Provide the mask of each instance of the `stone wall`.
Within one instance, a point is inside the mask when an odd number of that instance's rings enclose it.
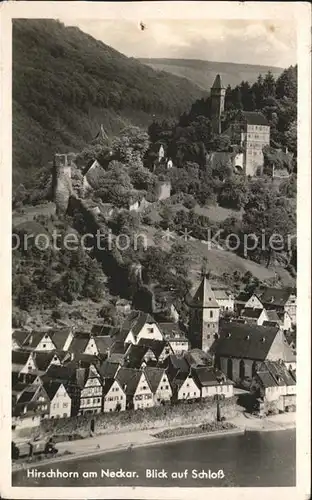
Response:
[[[52,432],[56,436],[63,436],[73,434],[78,434],[82,436],[88,436],[90,432],[91,419],[95,419],[95,433],[102,434],[117,432],[124,432],[147,429],[169,427],[207,422],[216,420],[217,414],[216,402],[212,399],[207,400],[194,403],[182,403],[175,405],[162,406],[141,410],[133,410],[116,413],[111,413],[95,415],[86,415],[67,419],[51,420],[43,420],[41,426],[41,432],[46,433]],[[239,411],[236,405],[236,398],[229,398],[220,403],[221,415],[228,419],[235,417]]]

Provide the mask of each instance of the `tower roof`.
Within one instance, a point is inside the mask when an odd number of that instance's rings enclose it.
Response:
[[[215,295],[208,280],[206,276],[204,276],[200,284],[195,293],[188,302],[189,307],[210,308],[219,308],[219,304],[216,300]]]
[[[221,89],[225,88],[222,83],[222,81],[220,75],[221,74],[217,74],[213,84],[211,88],[214,89]]]

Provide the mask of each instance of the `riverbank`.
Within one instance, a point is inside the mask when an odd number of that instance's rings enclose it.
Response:
[[[296,428],[296,413],[288,413],[271,416],[262,419],[242,413],[229,420],[236,428],[218,431],[198,433],[164,438],[157,438],[154,434],[160,434],[168,430],[168,426],[161,428],[127,432],[121,432],[108,434],[103,434],[92,437],[74,441],[69,441],[57,443],[59,454],[57,457],[41,460],[37,462],[18,464],[12,463],[12,472],[36,466],[50,465],[62,462],[76,460],[81,458],[94,456],[124,450],[130,450],[134,448],[157,445],[195,439],[219,437],[222,435],[228,435],[243,434],[249,431],[277,431]],[[185,428],[194,428],[194,423],[182,426]]]

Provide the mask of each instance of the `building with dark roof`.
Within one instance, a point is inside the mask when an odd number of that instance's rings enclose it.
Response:
[[[174,354],[181,354],[189,349],[189,341],[185,333],[181,329],[177,323],[173,322],[162,322],[158,324],[160,329],[164,336],[164,338],[169,344]]]
[[[211,350],[215,357],[215,364],[231,380],[238,383],[246,378],[251,379],[255,373],[256,368],[258,363],[269,360],[276,361],[283,360],[288,368],[294,368],[296,364],[296,357],[288,343],[283,332],[279,326],[271,327],[260,326],[247,323],[229,322],[222,321],[220,325],[219,338],[215,340]]]
[[[253,378],[251,386],[251,391],[255,393],[257,397],[262,398],[264,402],[269,403],[276,402],[278,409],[284,411],[288,407],[296,405],[296,379],[295,372],[288,370],[284,362],[276,361],[265,361],[259,365]]]
[[[251,308],[245,307],[247,308],[242,309],[239,317],[249,323],[254,324],[261,326],[264,322],[268,320],[268,316],[266,311],[263,307],[263,309],[255,308]]]
[[[114,338],[117,340],[123,341],[125,343],[129,343],[136,344],[142,338],[159,340],[163,340],[163,336],[154,318],[150,314],[139,311],[132,311],[127,317],[122,325],[120,333],[117,333]]]
[[[287,289],[282,289],[271,287],[266,287],[255,290],[257,295],[266,309],[269,310],[275,309],[278,312],[286,312],[289,316],[293,325],[297,324],[296,323],[296,294]]]
[[[129,368],[122,367],[118,371],[116,375],[116,379],[120,384],[126,394],[127,400],[127,408],[136,410],[141,409],[152,407],[154,406],[154,402],[153,393],[146,376],[143,371]]]
[[[263,172],[264,161],[263,148],[270,145],[270,126],[265,116],[259,112],[239,111],[236,117],[226,130],[225,129],[224,134],[230,137],[232,144],[237,144],[243,152],[242,155],[242,168],[245,175],[253,177]]]
[[[113,378],[107,378],[104,383],[103,388],[103,412],[122,411],[126,410],[126,394],[119,382]]]
[[[227,378],[221,371],[216,369],[212,367],[204,366],[199,366],[192,368],[192,373],[197,384],[200,389],[201,393],[201,398],[213,397],[220,394],[221,399],[232,397],[234,393],[233,390],[234,385],[232,381]]]
[[[49,410],[49,418],[67,418],[71,416],[71,398],[69,394],[66,389],[65,385],[61,382],[49,380],[50,381],[45,382],[43,386],[48,396],[50,401]]]
[[[163,404],[170,401],[172,397],[173,392],[167,375],[165,370],[161,368],[146,366],[144,369],[144,373],[153,393],[154,400],[154,404],[157,405]]]

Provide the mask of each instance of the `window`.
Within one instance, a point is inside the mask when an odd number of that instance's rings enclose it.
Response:
[[[100,403],[101,399],[99,398],[97,398],[97,402]]]
[[[209,335],[211,334],[207,334],[207,339],[210,339],[211,336]]]
[[[165,388],[168,389],[169,389],[169,385],[166,385]]]
[[[68,407],[68,403],[63,403],[63,408],[67,408]]]
[[[210,311],[210,318],[213,318],[213,311]]]
[[[196,396],[196,392],[194,392],[193,395]]]
[[[152,334],[154,331],[153,327],[149,327],[148,329],[147,327],[147,332]]]
[[[43,344],[43,348],[47,347],[46,346],[46,344]]]

